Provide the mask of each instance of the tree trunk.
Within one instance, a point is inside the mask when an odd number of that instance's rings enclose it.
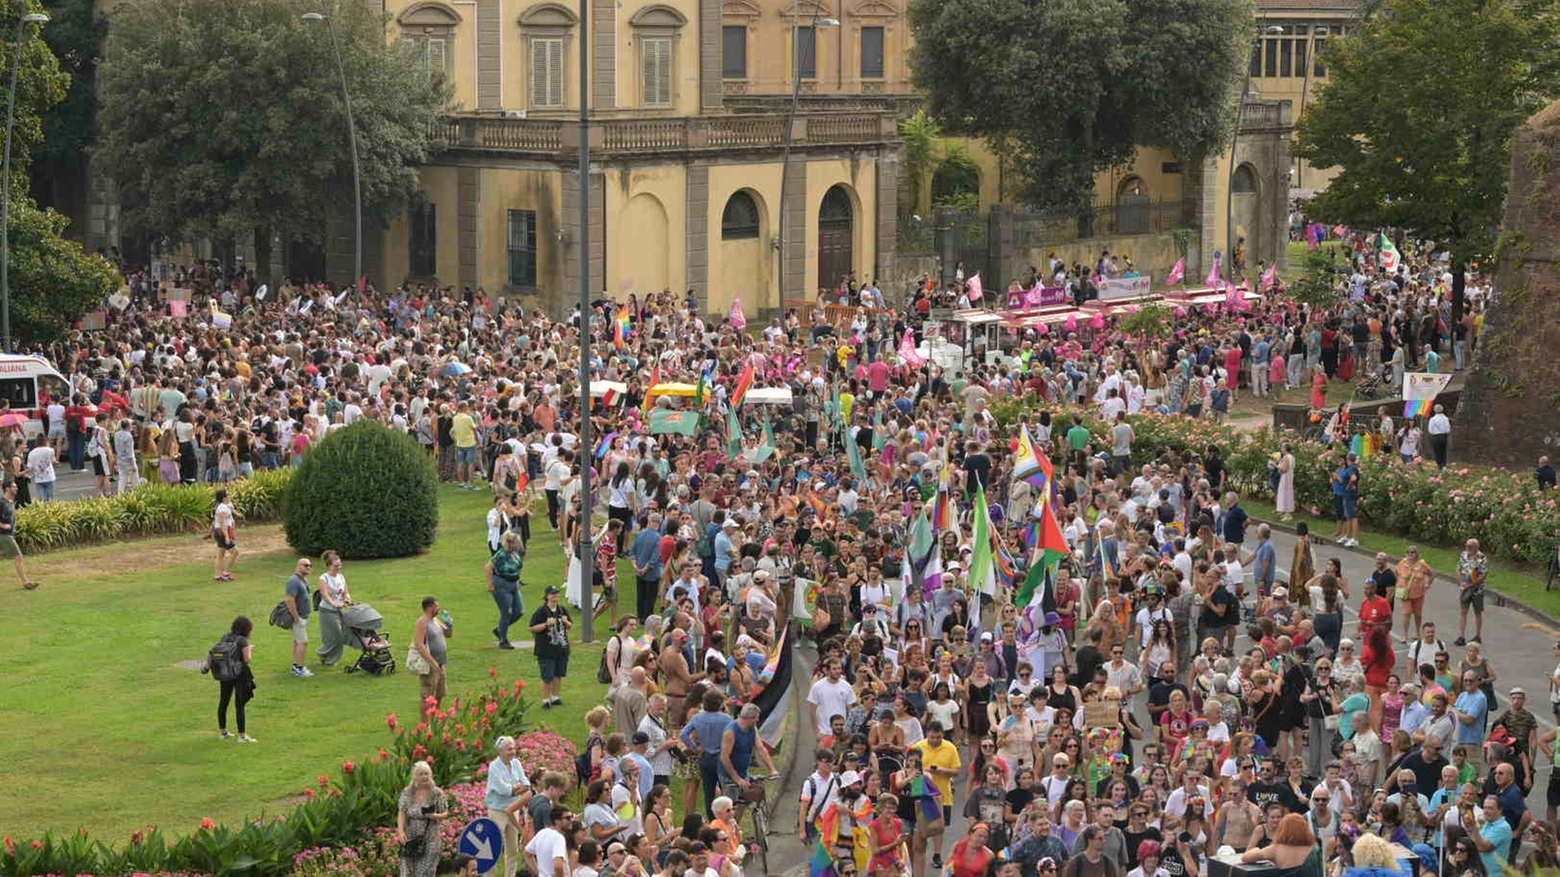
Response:
[[[271,229],[267,226],[263,226],[255,230],[254,234],[255,238],[254,243],[256,259],[255,271],[258,283],[276,286],[272,273],[273,237]]]

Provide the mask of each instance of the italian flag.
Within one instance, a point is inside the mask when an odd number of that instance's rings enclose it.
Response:
[[[1380,237],[1380,262],[1383,269],[1389,273],[1395,273],[1400,263],[1400,257],[1394,243],[1383,233]]]

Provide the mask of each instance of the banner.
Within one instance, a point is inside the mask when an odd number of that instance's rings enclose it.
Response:
[[[1404,374],[1403,395],[1404,401],[1427,401],[1432,399],[1445,389],[1453,375],[1449,373],[1411,373]]]
[[[1064,286],[1050,287],[1045,287],[1037,285],[1027,290],[1019,290],[1009,293],[1008,300],[1008,309],[1013,310],[1054,306],[1069,303],[1068,289]]]
[[[1099,288],[1099,300],[1104,301],[1128,298],[1135,298],[1148,295],[1151,290],[1151,278],[1144,276],[1133,278],[1107,279],[1101,281]]]

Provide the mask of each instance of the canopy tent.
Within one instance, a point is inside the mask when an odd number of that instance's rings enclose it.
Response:
[[[660,396],[673,396],[692,397],[697,394],[697,388],[695,384],[681,383],[670,383],[664,382],[651,387],[647,392],[647,397],[653,399]]]
[[[603,380],[592,380],[590,387],[590,392],[593,397],[602,397],[610,390],[614,391],[620,396],[627,393],[627,384],[618,382]]]
[[[743,404],[783,405],[790,405],[793,401],[793,391],[788,387],[766,387],[751,389],[744,397]]]

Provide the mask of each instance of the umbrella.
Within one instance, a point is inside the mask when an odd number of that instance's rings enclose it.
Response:
[[[9,411],[0,415],[0,428],[9,428],[19,426],[30,420],[26,415],[15,411]]]
[[[458,361],[450,361],[440,368],[440,376],[449,377],[463,375],[471,371],[470,367]]]

